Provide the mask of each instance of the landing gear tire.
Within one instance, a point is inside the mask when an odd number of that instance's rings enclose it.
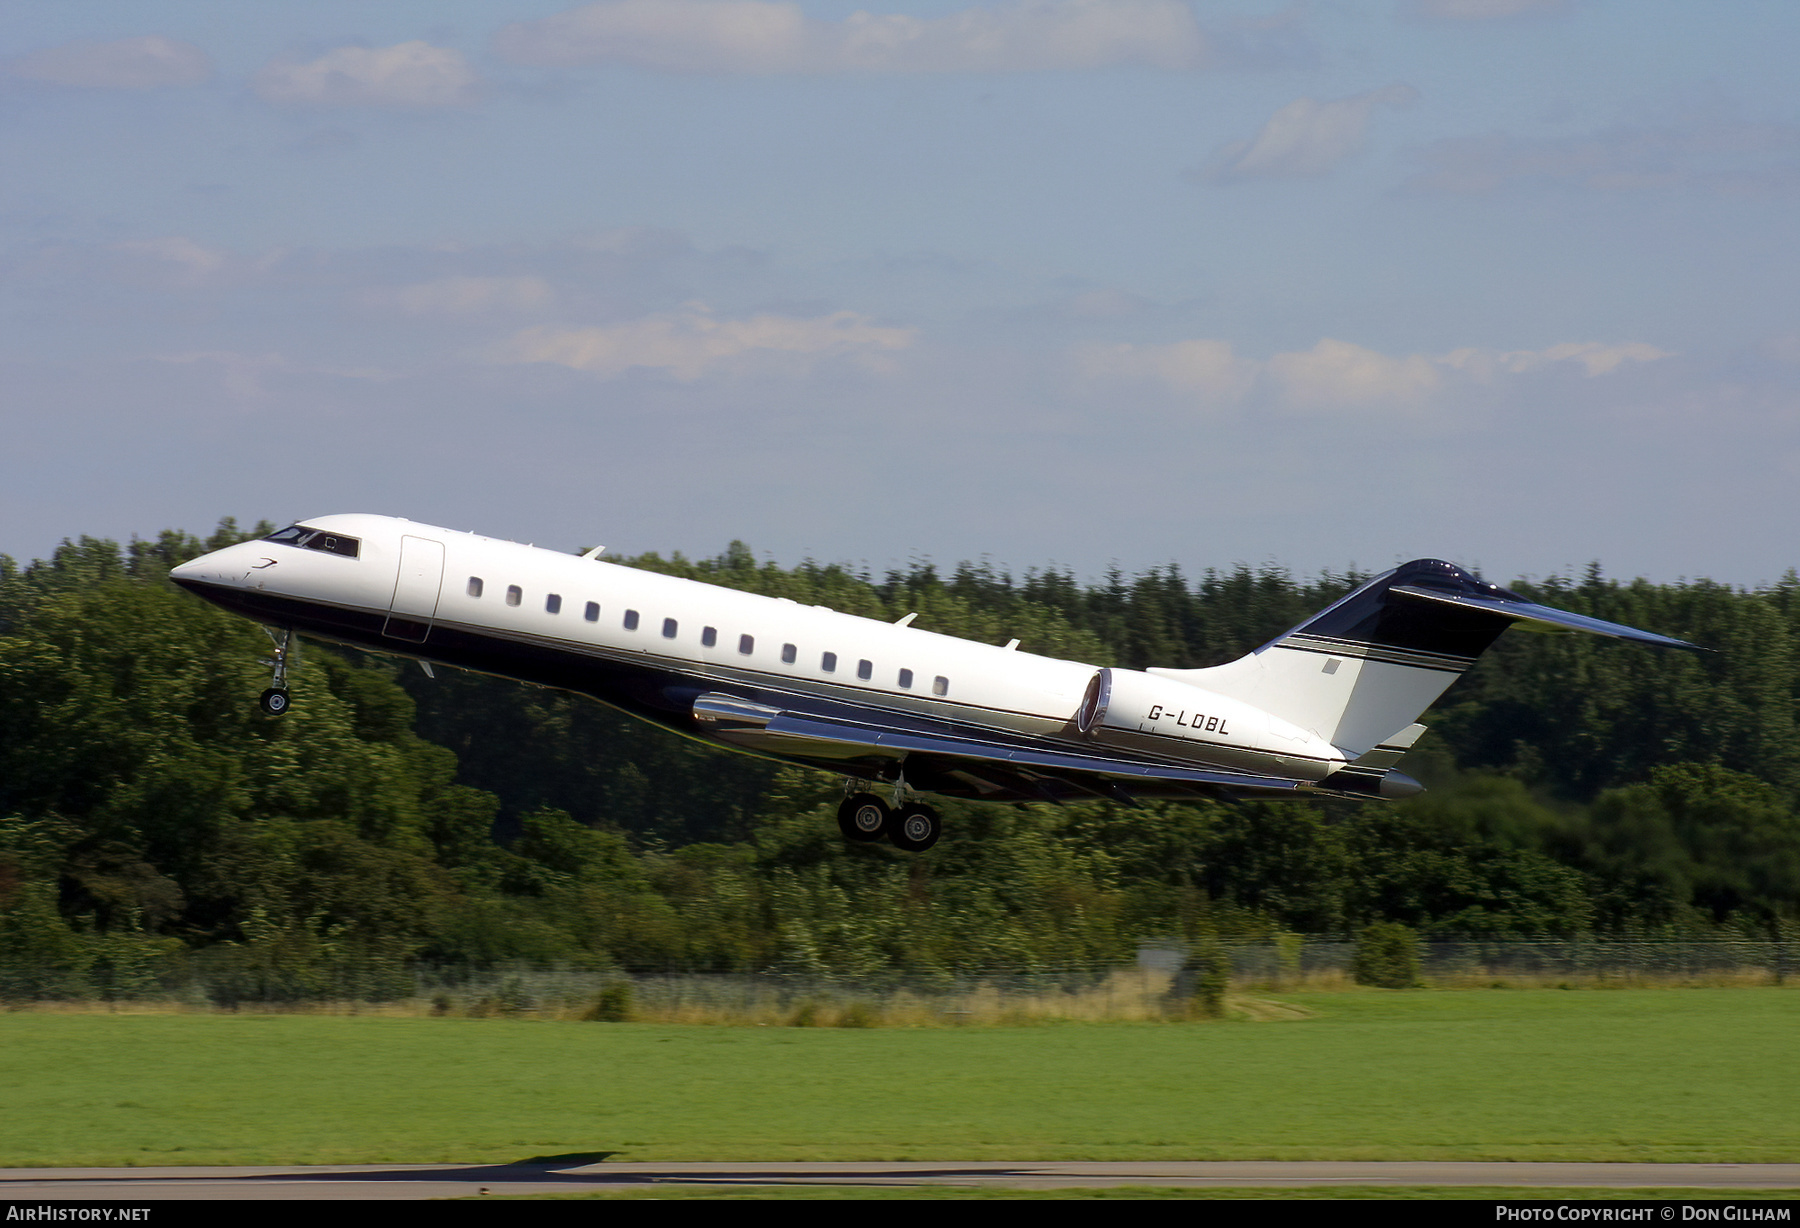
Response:
[[[892,822],[892,811],[879,797],[869,793],[857,793],[846,799],[838,809],[837,819],[840,830],[846,839],[857,842],[875,842],[889,833]]]
[[[932,808],[921,805],[907,805],[896,815],[887,830],[888,841],[896,847],[906,852],[924,852],[937,843],[942,831],[941,817]]]
[[[287,688],[287,676],[290,665],[298,667],[298,641],[294,639],[292,627],[276,629],[265,625],[263,629],[275,647],[272,656],[259,662],[272,668],[271,686],[262,693],[259,699],[259,706],[268,715],[281,716],[288,710],[290,703]]]

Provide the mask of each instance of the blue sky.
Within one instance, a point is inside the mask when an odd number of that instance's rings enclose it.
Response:
[[[1083,0],[874,6],[749,0],[83,5],[14,0],[0,44],[0,552],[39,557],[65,535],[127,536],[215,522],[371,510],[557,546],[715,553],[735,537],[783,563],[987,559],[1012,570],[1279,563],[1305,574],[1438,554],[1507,580],[1601,563],[1610,574],[1765,584],[1795,566],[1800,424],[1800,6],[1583,0],[1375,0],[1301,4]]]

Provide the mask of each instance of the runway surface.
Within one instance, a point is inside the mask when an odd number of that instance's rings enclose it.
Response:
[[[644,1163],[599,1162],[591,1154],[492,1166],[427,1165],[404,1166],[33,1169],[0,1170],[0,1200],[23,1202],[53,1200],[143,1202],[163,1200],[252,1199],[293,1200],[453,1198],[497,1194],[640,1190],[653,1185],[817,1185],[860,1186],[929,1185],[1030,1188],[1142,1185],[1190,1187],[1378,1185],[1758,1189],[1800,1189],[1800,1164],[1629,1164],[1502,1162],[1244,1162]]]

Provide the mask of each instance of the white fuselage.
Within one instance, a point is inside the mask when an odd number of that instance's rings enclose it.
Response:
[[[1244,702],[1166,677],[1119,669],[1105,671],[1111,702],[1084,731],[1075,718],[1103,671],[1094,665],[1038,655],[530,546],[377,515],[333,515],[302,523],[356,544],[352,554],[263,540],[228,547],[176,569],[174,578],[227,608],[306,635],[581,692],[695,736],[743,747],[744,741],[715,735],[691,718],[693,699],[703,693],[736,696],[776,709],[795,708],[930,730],[967,730],[1092,753],[1097,747],[1149,761],[1199,764],[1315,782],[1345,764],[1345,756],[1327,741]],[[820,766],[833,755],[815,746],[792,759]]]

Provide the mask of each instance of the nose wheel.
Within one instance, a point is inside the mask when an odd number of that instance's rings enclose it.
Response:
[[[276,629],[263,627],[274,645],[272,657],[261,659],[260,663],[272,669],[271,686],[262,693],[258,704],[267,715],[278,716],[285,714],[290,705],[287,683],[287,674],[290,666],[297,668],[299,655],[298,642],[289,628]]]

